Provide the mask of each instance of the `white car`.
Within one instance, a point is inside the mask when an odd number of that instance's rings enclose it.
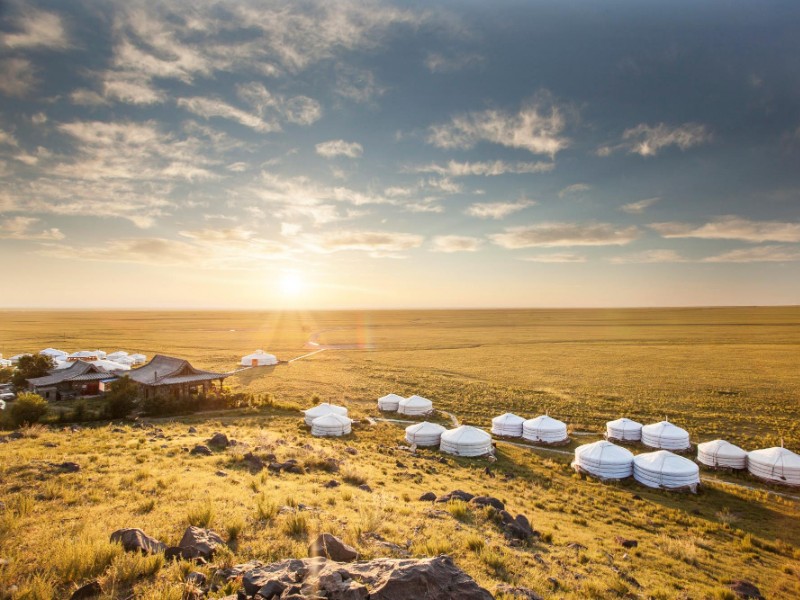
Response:
[[[16,394],[12,392],[4,392],[0,393],[0,401],[11,401],[15,399],[16,398]]]

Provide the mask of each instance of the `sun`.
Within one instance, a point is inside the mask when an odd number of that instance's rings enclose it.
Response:
[[[286,272],[281,277],[279,281],[279,288],[283,295],[290,296],[299,296],[304,290],[305,284],[300,273],[296,272]]]

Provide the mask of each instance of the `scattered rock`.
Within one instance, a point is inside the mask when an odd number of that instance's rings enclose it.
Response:
[[[244,455],[243,460],[251,470],[260,471],[267,467],[263,459],[256,455],[251,452],[249,452]]]
[[[121,543],[125,551],[132,552],[140,552],[143,554],[154,554],[162,552],[166,549],[166,545],[159,541],[145,534],[141,529],[135,528],[123,528],[112,533],[109,541]]]
[[[63,462],[55,466],[63,472],[68,473],[72,473],[79,472],[81,469],[80,465],[74,462]]]
[[[224,433],[216,432],[212,436],[207,442],[208,446],[221,447],[228,447],[229,441],[227,437]]]
[[[503,528],[506,534],[509,538],[524,541],[531,539],[533,537],[538,536],[538,532],[533,530],[527,517],[521,514],[514,517],[505,510],[500,510],[498,515]]]
[[[54,448],[58,446],[59,445],[53,442],[45,442],[44,441],[43,446],[49,448]]]
[[[207,456],[211,456],[213,453],[209,447],[205,445],[196,445],[190,452],[190,454],[194,455]]]
[[[100,595],[103,591],[101,585],[96,579],[90,582],[85,584],[74,591],[70,597],[70,600],[86,600]]]
[[[358,451],[354,448],[349,446],[344,449],[344,451],[347,453],[351,455],[357,455],[358,453]]]
[[[744,580],[735,580],[728,586],[738,598],[747,599],[763,600],[764,598],[761,594],[759,589],[751,582]]]
[[[350,546],[346,544],[340,539],[328,533],[323,533],[314,540],[309,547],[308,552],[310,557],[325,557],[340,562],[350,562],[356,560],[358,554],[356,550]]]
[[[358,486],[358,489],[370,493],[372,493],[373,490],[372,489],[369,485],[365,483]]]
[[[197,587],[201,587],[205,584],[207,579],[205,575],[198,571],[193,571],[186,576],[186,582]]]
[[[187,431],[188,431],[189,434],[196,434],[197,432],[197,431],[196,427],[192,426],[190,426]]]
[[[407,468],[406,465],[399,460],[396,460],[396,467],[401,469],[405,469]]]
[[[472,494],[459,490],[455,490],[441,496],[436,499],[436,503],[448,502],[453,499],[458,499],[467,502],[471,501],[475,496]]]
[[[5,436],[7,440],[18,440],[23,438],[24,436],[21,432],[17,431],[15,431]]]
[[[436,495],[432,492],[425,492],[427,493],[423,493],[419,498],[419,501],[430,501],[432,502],[436,500]]]
[[[567,545],[567,547],[576,551],[587,550],[587,547],[581,544],[577,543],[571,543]]]
[[[615,541],[621,546],[627,549],[635,548],[638,547],[638,540],[626,539],[620,536],[616,536]]]
[[[164,551],[165,560],[171,561],[183,559],[183,551],[181,547],[175,546],[169,546]]]
[[[532,590],[528,588],[511,586],[507,584],[502,584],[497,587],[497,593],[516,598],[520,598],[524,600],[544,600],[543,597],[537,594]]]
[[[484,474],[490,478],[494,478],[496,477],[488,465],[484,470]]]
[[[193,559],[197,558],[210,559],[213,555],[217,547],[224,545],[224,540],[214,531],[193,526],[189,526],[186,530],[181,540],[178,545],[182,550],[182,557],[189,559]]]
[[[504,510],[505,506],[503,502],[498,499],[494,497],[486,496],[477,496],[469,500],[471,504],[482,507],[487,506],[491,506],[498,510]]]
[[[215,475],[221,477],[227,477],[228,475],[228,473],[223,470],[220,470],[216,471]]]
[[[338,487],[341,485],[339,481],[335,480],[330,480],[323,485],[324,488],[328,488],[329,489]]]

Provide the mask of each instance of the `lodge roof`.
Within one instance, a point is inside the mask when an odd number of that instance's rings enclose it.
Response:
[[[230,373],[219,373],[198,369],[192,366],[187,360],[163,355],[156,355],[150,362],[137,369],[126,372],[127,376],[141,385],[154,386],[191,383],[226,378]]]

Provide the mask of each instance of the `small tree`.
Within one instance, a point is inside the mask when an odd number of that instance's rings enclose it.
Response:
[[[0,370],[0,384],[10,382],[12,378],[14,371],[11,367],[2,367]]]
[[[29,393],[23,393],[18,396],[16,401],[10,404],[9,413],[9,417],[11,424],[15,427],[34,424],[47,414],[48,410],[48,404],[46,400],[37,394]]]
[[[54,368],[55,364],[52,358],[46,355],[37,354],[35,355],[27,355],[20,357],[16,371],[13,373],[11,381],[17,390],[25,389],[27,386],[27,380],[33,378],[41,377],[45,376]]]
[[[122,418],[128,415],[135,407],[139,392],[137,384],[128,377],[125,376],[112,383],[111,391],[106,395],[105,414],[108,418],[113,419]]]

